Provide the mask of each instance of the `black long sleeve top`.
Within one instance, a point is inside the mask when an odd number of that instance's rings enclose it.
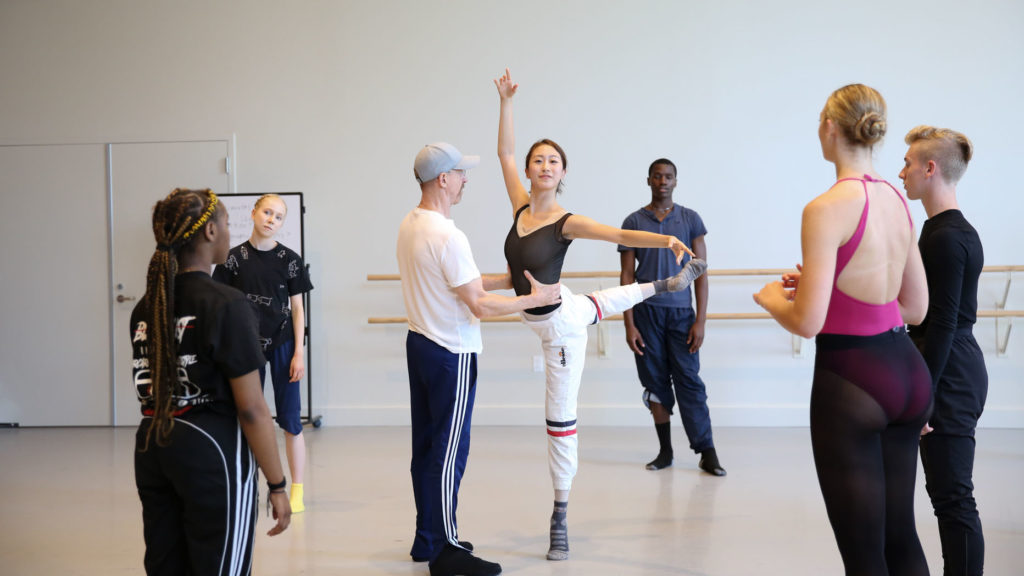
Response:
[[[984,263],[983,249],[978,233],[964,217],[960,210],[952,209],[940,213],[926,220],[921,229],[919,245],[926,273],[929,293],[929,307],[925,318],[920,325],[908,327],[911,337],[918,343],[932,376],[933,386],[939,381],[945,368],[956,331],[974,326],[977,315],[977,298],[979,279]]]

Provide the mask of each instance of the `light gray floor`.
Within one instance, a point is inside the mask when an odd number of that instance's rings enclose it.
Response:
[[[459,502],[460,537],[473,541],[481,557],[501,563],[509,575],[704,575],[725,576],[842,574],[842,568],[816,484],[807,429],[771,428],[725,428],[716,430],[716,443],[729,476],[719,479],[699,473],[675,421],[676,467],[656,473],[642,467],[656,452],[653,428],[581,428],[581,466],[568,508],[572,558],[559,564],[544,560],[551,495],[546,463],[544,430],[524,427],[477,427],[473,432],[471,455]],[[0,429],[0,575],[142,574],[141,510],[133,485],[131,428]],[[332,427],[306,431],[309,454],[306,488],[307,512],[296,516],[289,531],[275,538],[264,536],[271,523],[260,510],[254,575],[329,574],[427,574],[427,566],[409,561],[414,514],[408,470],[409,429]],[[1024,430],[981,430],[975,476],[976,492],[986,532],[986,575],[1024,574]],[[919,478],[916,506],[919,530],[933,574],[942,574],[936,525]]]

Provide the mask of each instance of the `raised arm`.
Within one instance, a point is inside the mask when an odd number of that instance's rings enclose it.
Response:
[[[676,262],[681,264],[684,254],[695,255],[684,243],[674,236],[635,230],[626,230],[601,224],[585,216],[574,214],[566,220],[563,229],[563,236],[570,239],[577,238],[599,240],[636,248],[667,248],[672,250],[676,257]]]
[[[494,80],[500,99],[500,104],[497,153],[502,170],[504,181],[514,214],[518,209],[529,201],[529,195],[520,180],[516,164],[512,104],[512,99],[519,86],[511,81],[509,69],[502,77]]]
[[[480,277],[455,288],[456,293],[477,318],[483,318],[507,315],[529,309],[554,304],[560,302],[560,284],[547,285],[537,282],[528,271],[524,271],[526,278],[530,281],[532,289],[530,295],[518,296],[508,296],[487,292],[484,288],[484,282]]]

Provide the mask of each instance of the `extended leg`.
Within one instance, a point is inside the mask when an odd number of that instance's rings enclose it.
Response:
[[[706,271],[707,266],[705,261],[698,259],[691,259],[676,276],[646,284],[634,284],[609,288],[590,293],[588,297],[594,302],[597,308],[597,318],[589,323],[595,323],[605,317],[620,313],[631,308],[643,300],[663,291],[678,291],[686,289],[694,280]]]

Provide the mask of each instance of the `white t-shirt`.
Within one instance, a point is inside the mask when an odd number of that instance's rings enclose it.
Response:
[[[397,245],[397,255],[404,299],[410,330],[419,333],[453,353],[482,352],[482,342],[479,321],[457,295],[455,289],[481,276],[473,258],[467,237],[457,228],[452,220],[437,212],[416,207],[406,215],[400,226]]]

